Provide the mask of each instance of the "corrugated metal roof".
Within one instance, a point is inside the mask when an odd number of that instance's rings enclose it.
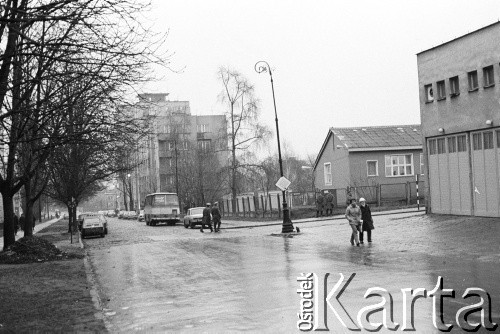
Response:
[[[394,126],[363,127],[341,128],[329,128],[348,148],[366,148],[389,147],[394,147],[421,146],[422,144],[421,130],[420,125],[398,125]]]

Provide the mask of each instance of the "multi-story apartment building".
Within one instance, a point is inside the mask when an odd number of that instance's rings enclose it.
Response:
[[[417,54],[420,100],[421,126],[425,156],[427,160],[428,209],[435,213],[487,216],[500,217],[500,103],[500,21]]]
[[[141,205],[146,194],[158,191],[178,192],[181,197],[181,201],[195,201],[193,192],[209,192],[213,190],[204,179],[208,178],[210,173],[227,165],[227,130],[226,119],[224,115],[191,115],[189,101],[168,101],[168,94],[141,94],[135,110],[151,117],[152,123],[152,132],[146,139],[141,141],[138,146],[137,154],[141,163],[133,174],[136,198]]]

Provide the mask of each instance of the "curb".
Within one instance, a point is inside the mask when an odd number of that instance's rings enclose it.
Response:
[[[221,227],[221,229],[228,229],[226,230],[232,229],[251,228],[258,227],[275,226],[282,225],[282,222],[275,222],[273,223],[254,225],[235,226],[229,227]],[[400,214],[410,213],[421,214],[425,214],[425,210],[418,210],[420,211],[412,210],[406,211],[391,212],[381,213],[372,213],[372,216],[386,216]],[[342,220],[346,218],[338,216],[336,217],[331,217],[327,217],[318,219],[312,219],[300,221],[293,222],[293,224],[301,224],[306,223],[326,221],[335,220]]]
[[[98,286],[96,282],[94,271],[92,267],[88,253],[83,243],[80,233],[78,233],[78,237],[81,249],[84,249],[84,253],[85,255],[83,259],[85,270],[86,277],[89,284],[89,292],[96,311],[94,314],[95,318],[103,321],[106,328],[109,332],[110,324],[106,318],[104,314],[104,310],[102,302],[97,287]]]

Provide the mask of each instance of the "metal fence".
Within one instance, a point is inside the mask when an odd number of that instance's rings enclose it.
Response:
[[[324,189],[322,193],[326,191],[332,194],[334,198],[334,207],[346,207],[348,199],[353,198],[358,199],[362,197],[366,199],[367,203],[376,206],[394,206],[411,205],[416,204],[418,199],[420,205],[425,205],[424,191],[425,183],[419,180],[418,186],[419,192],[417,198],[417,186],[416,182],[412,182],[388,184],[381,184],[370,186],[363,186],[335,189]],[[277,191],[251,195],[244,195],[238,196],[235,200],[228,198],[219,201],[221,212],[223,216],[241,217],[281,217],[282,205],[282,193]],[[287,202],[290,209],[316,208],[316,197],[318,193],[312,192],[287,192]],[[235,210],[233,210],[233,203],[234,202]]]

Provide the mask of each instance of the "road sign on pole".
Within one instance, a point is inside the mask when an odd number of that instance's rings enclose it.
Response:
[[[286,191],[291,183],[290,181],[283,176],[283,177],[280,178],[276,184],[277,187],[283,191]]]

